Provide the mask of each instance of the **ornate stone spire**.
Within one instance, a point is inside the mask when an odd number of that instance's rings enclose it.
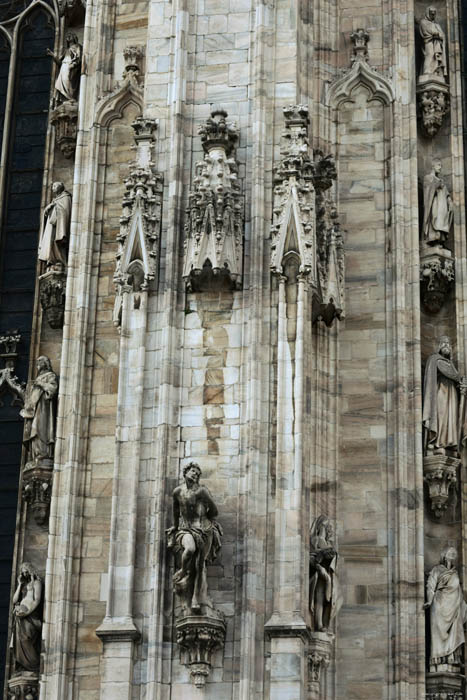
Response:
[[[237,289],[241,287],[242,274],[243,222],[243,203],[239,183],[237,179],[238,167],[235,157],[235,146],[238,136],[235,125],[226,121],[227,113],[223,110],[218,109],[211,112],[211,117],[198,129],[205,154],[204,160],[196,164],[193,185],[189,198],[185,228],[185,259],[183,275],[189,290],[199,291],[215,284],[224,284]]]

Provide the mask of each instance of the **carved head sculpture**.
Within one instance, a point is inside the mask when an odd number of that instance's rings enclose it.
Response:
[[[434,22],[436,18],[436,8],[432,6],[429,6],[426,10],[426,16],[429,20]]]
[[[432,160],[432,169],[435,174],[438,175],[441,173],[442,169],[442,163],[440,159],[436,158]]]
[[[195,462],[191,462],[184,466],[183,475],[184,479],[193,482],[199,482],[202,472],[200,466]]]
[[[330,546],[333,544],[333,537],[334,535],[332,523],[327,515],[321,515],[315,519],[310,531],[310,540],[312,548],[316,549],[327,545]]]
[[[56,197],[64,191],[65,187],[63,183],[59,181],[57,181],[52,184],[52,192],[54,197]]]
[[[445,357],[450,358],[452,350],[450,340],[448,336],[440,336],[438,343],[438,352]]]
[[[66,41],[68,46],[75,45],[73,44],[78,44],[78,37],[75,33],[71,32],[68,32],[66,36]]]
[[[444,565],[449,569],[453,567],[457,560],[457,551],[454,546],[449,546],[442,550],[440,558],[440,563]]]
[[[31,564],[27,562],[22,562],[20,569],[20,576],[22,579],[27,581],[32,579],[33,577],[38,578],[37,573],[35,569]]]
[[[40,374],[47,371],[52,371],[52,368],[51,363],[49,358],[45,356],[40,356],[37,360],[37,368],[38,374]]]

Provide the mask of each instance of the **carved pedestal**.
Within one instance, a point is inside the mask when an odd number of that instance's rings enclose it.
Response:
[[[34,518],[38,525],[43,525],[47,522],[51,497],[52,487],[53,464],[41,464],[37,465],[30,463],[25,467],[23,474],[22,490],[24,498],[31,510]]]
[[[440,310],[455,279],[454,261],[450,251],[440,246],[429,247],[423,244],[420,259],[420,282],[421,298],[424,308],[430,313],[436,313]]]
[[[417,98],[420,122],[422,129],[426,136],[433,138],[437,133],[442,124],[444,116],[448,113],[450,104],[449,87],[444,81],[435,80],[431,75],[424,81],[424,76],[420,76],[417,87]]]
[[[460,464],[460,460],[456,458],[443,455],[433,455],[424,457],[424,479],[428,489],[428,494],[434,515],[439,518],[445,513],[457,485],[457,471]]]
[[[77,135],[78,109],[78,103],[74,100],[68,100],[54,109],[51,114],[51,122],[55,129],[55,134],[56,142],[61,151],[66,158],[70,158],[74,155],[76,147]]]
[[[66,283],[66,275],[64,271],[58,270],[50,270],[39,277],[40,302],[47,320],[51,328],[58,329],[63,327],[65,305]]]
[[[38,674],[26,671],[22,673],[14,676],[8,681],[8,700],[36,700],[39,696],[39,681]]]
[[[322,691],[323,679],[326,667],[329,665],[334,637],[330,632],[312,632],[309,649],[308,662],[308,687],[310,700],[319,700],[323,695]]]
[[[428,673],[426,677],[426,700],[463,700],[464,696],[463,690],[465,677],[457,673],[437,672],[435,673]]]
[[[211,670],[211,661],[213,650],[224,647],[226,627],[223,614],[212,609],[209,615],[190,615],[179,617],[175,625],[177,642],[184,653],[186,657],[181,661],[190,668],[190,675],[195,686],[199,688],[204,686]]]

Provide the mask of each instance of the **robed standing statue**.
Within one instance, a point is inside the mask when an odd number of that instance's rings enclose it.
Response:
[[[420,20],[419,28],[421,37],[423,41],[423,53],[424,57],[423,64],[420,76],[424,78],[428,77],[435,78],[444,82],[447,76],[446,44],[445,35],[440,25],[436,21],[436,8],[429,6],[426,10],[425,17]]]
[[[337,612],[338,602],[338,589],[336,572],[337,562],[337,552],[334,545],[333,530],[331,522],[327,516],[321,515],[313,522],[310,532],[309,593],[309,605],[313,623],[314,631],[324,631],[328,629]]]
[[[16,672],[21,673],[25,671],[30,672],[38,672],[40,665],[40,647],[42,622],[41,618],[42,582],[35,570],[30,564],[24,562],[21,566],[17,587],[13,597],[13,612],[12,636],[10,646],[13,652]]]
[[[427,595],[427,601],[423,608],[430,609],[430,672],[438,672],[438,665],[449,665],[454,667],[451,671],[459,671],[462,664],[462,647],[465,641],[464,626],[467,620],[467,608],[463,595],[458,573],[455,565],[457,558],[457,550],[453,547],[447,547],[441,554],[440,563],[432,568],[428,576],[426,587]]]
[[[453,203],[449,192],[441,176],[441,160],[434,160],[432,166],[432,171],[425,176],[423,184],[424,206],[424,215],[422,231],[422,240],[429,245],[433,245],[440,244],[443,248],[448,237],[453,221]]]
[[[62,182],[54,182],[52,186],[53,199],[47,206],[44,211],[43,224],[39,243],[38,256],[41,261],[45,262],[48,268],[53,268],[63,270],[67,262],[67,250],[70,227],[72,197]]]
[[[57,375],[53,372],[49,358],[45,356],[40,356],[37,361],[37,377],[30,381],[27,386],[24,407],[19,413],[25,420],[25,426],[23,442],[27,452],[27,462],[38,464],[49,463],[53,458],[55,439],[55,401],[58,390],[58,382]]]
[[[423,411],[424,441],[426,454],[449,454],[456,457],[464,438],[465,432],[464,424],[465,420],[464,395],[467,388],[465,378],[461,377],[451,358],[452,350],[450,340],[446,335],[439,338],[438,351],[429,356],[425,369],[424,382]],[[459,390],[462,395],[462,404],[460,398]]]
[[[55,84],[55,88],[58,94],[58,102],[62,103],[66,101],[76,101],[78,96],[79,84],[81,70],[82,56],[82,47],[79,43],[77,35],[71,32],[66,35],[67,47],[61,56],[56,55],[49,48],[46,53],[51,56],[55,62],[59,67],[59,73]]]

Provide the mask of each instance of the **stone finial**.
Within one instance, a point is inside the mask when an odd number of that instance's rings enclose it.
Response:
[[[201,125],[198,130],[205,153],[209,153],[212,148],[222,148],[228,158],[234,151],[238,135],[235,124],[226,122],[228,114],[225,110],[219,108],[212,111],[210,118],[207,119],[206,123]]]
[[[201,291],[206,289],[221,288],[240,289],[242,279],[243,223],[243,204],[240,184],[237,177],[238,167],[235,157],[235,144],[238,137],[235,125],[226,121],[228,115],[223,109],[212,110],[211,117],[198,129],[205,154],[203,161],[196,163],[192,188],[190,192],[185,225],[185,256],[183,274],[188,291]]]
[[[367,30],[363,28],[358,28],[350,34],[350,38],[353,44],[353,52],[352,63],[359,61],[368,62],[369,57],[368,50],[368,44],[370,36]]]

